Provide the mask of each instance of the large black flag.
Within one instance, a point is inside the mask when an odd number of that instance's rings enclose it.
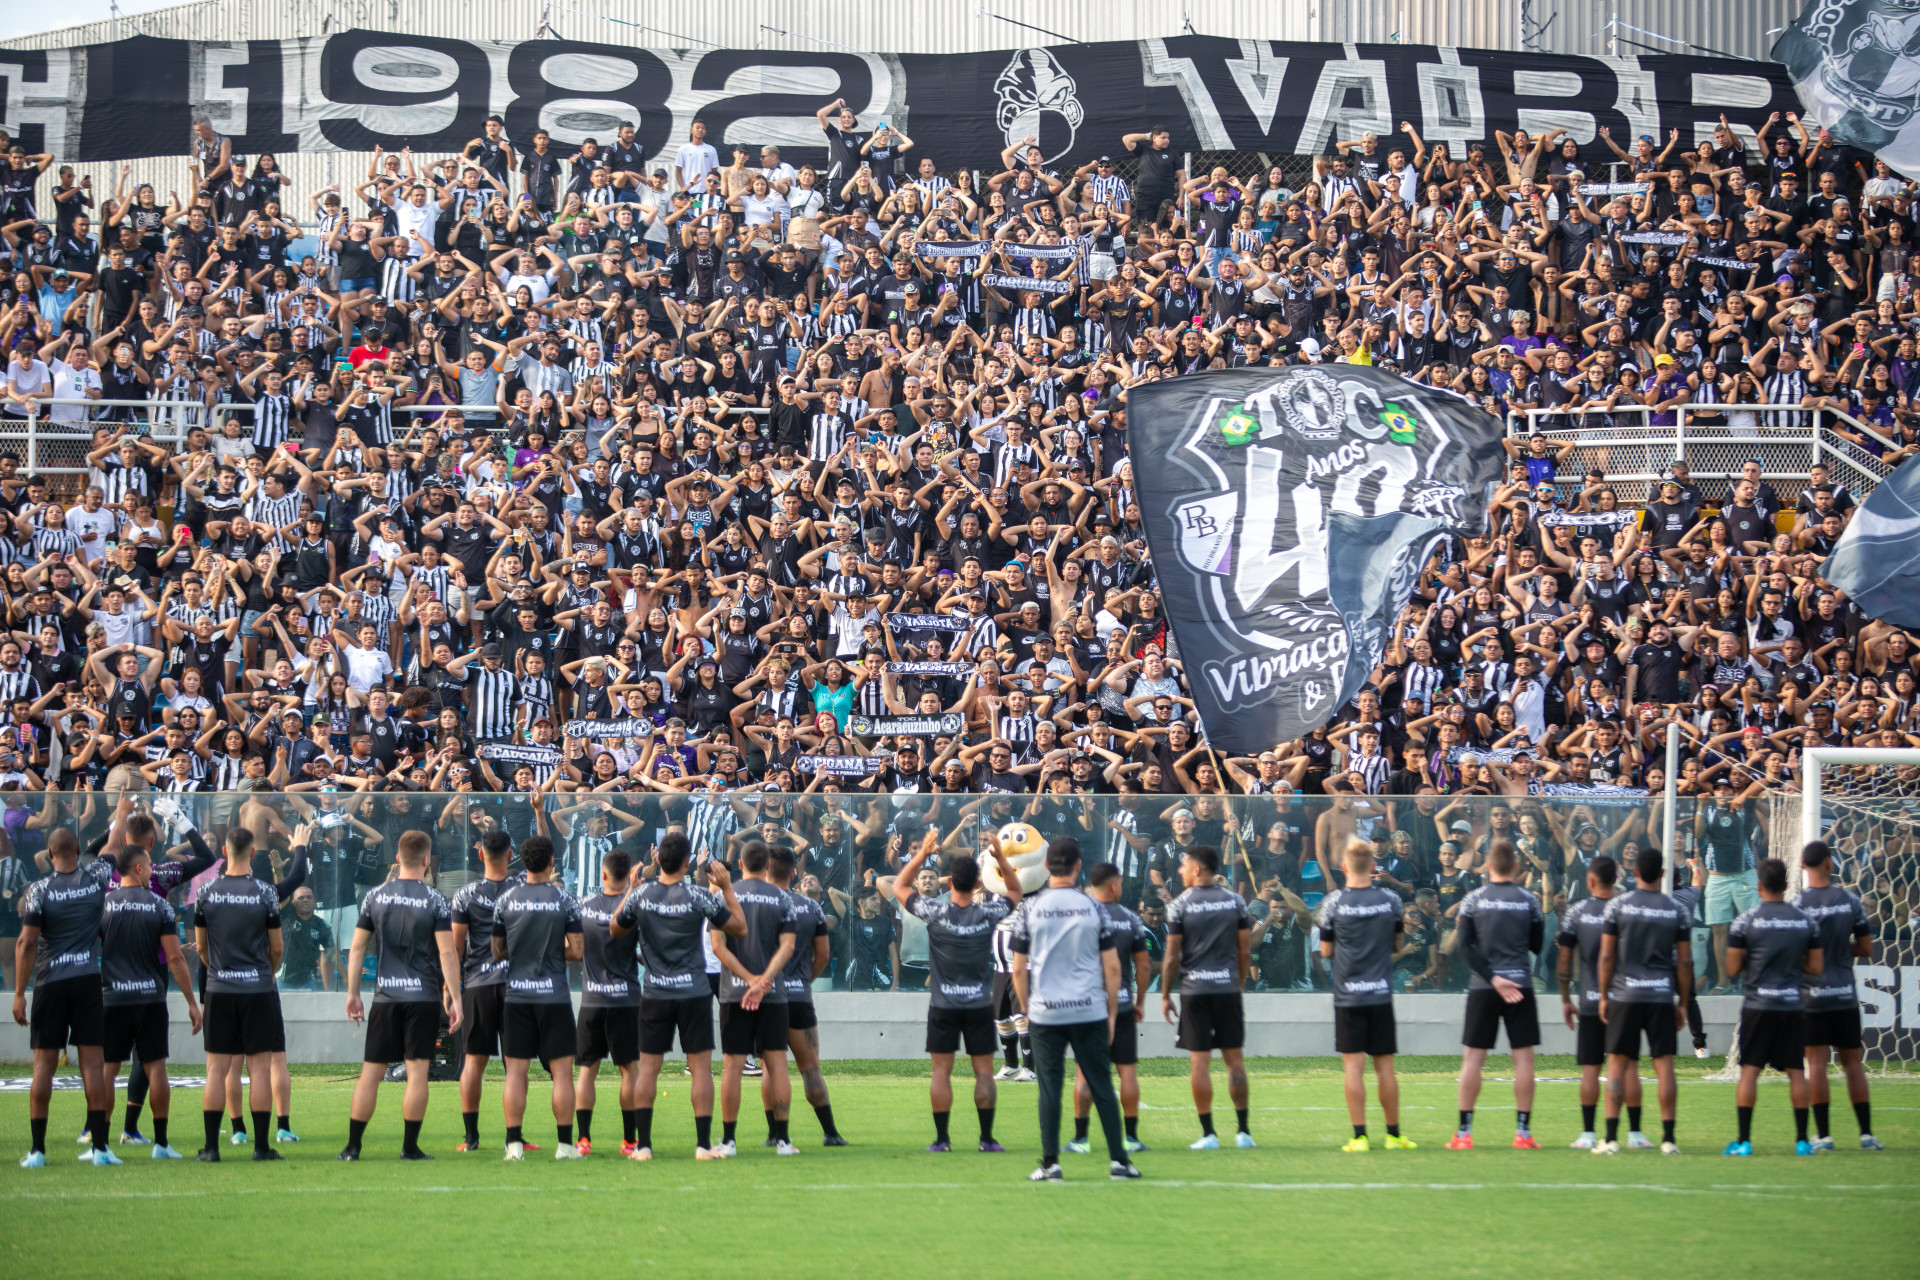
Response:
[[[1908,460],[1881,482],[1859,507],[1821,573],[1844,592],[1867,615],[1905,628],[1920,627],[1920,465]]]
[[[1470,536],[1487,530],[1486,499],[1502,474],[1501,422],[1450,395],[1371,367],[1338,366],[1219,371],[1145,384],[1128,392],[1129,451],[1164,601],[1209,741],[1249,753],[1318,728],[1359,689],[1384,650],[1387,633],[1435,545],[1447,534]]]

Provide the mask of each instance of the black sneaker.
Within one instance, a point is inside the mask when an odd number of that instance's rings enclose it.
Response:
[[[277,1151],[271,1148],[257,1149],[252,1153],[252,1161],[257,1162],[266,1162],[281,1161],[285,1158]]]
[[[846,1147],[851,1144],[840,1134],[834,1133],[823,1138],[821,1143],[822,1147]]]
[[[1110,1178],[1114,1180],[1125,1180],[1138,1179],[1142,1177],[1141,1171],[1129,1162],[1111,1161],[1110,1166]]]
[[[1055,1181],[1063,1180],[1063,1170],[1058,1163],[1042,1164],[1029,1173],[1029,1180],[1034,1182]]]
[[[335,1158],[342,1162],[358,1162],[361,1157],[361,1148],[357,1146],[348,1146],[340,1151]]]
[[[200,1162],[216,1163],[221,1161],[221,1156],[217,1147],[209,1147],[201,1149],[194,1158]]]
[[[404,1161],[429,1161],[436,1158],[422,1150],[415,1150],[411,1151],[403,1150],[400,1155],[400,1159]]]

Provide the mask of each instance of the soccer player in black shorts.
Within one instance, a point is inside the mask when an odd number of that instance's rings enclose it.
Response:
[[[1600,1020],[1598,966],[1606,905],[1611,900],[1619,865],[1609,855],[1597,854],[1589,864],[1586,877],[1587,897],[1569,905],[1561,915],[1557,938],[1557,977],[1565,1025],[1576,1033],[1576,1065],[1580,1073],[1579,1095],[1583,1129],[1569,1147],[1576,1150],[1592,1150],[1599,1144],[1597,1118],[1599,1109],[1602,1069],[1605,1065],[1605,1024]],[[1641,1101],[1637,1072],[1627,1081],[1627,1104],[1637,1123]]]
[[[569,990],[567,964],[581,961],[584,948],[578,902],[553,880],[553,847],[547,836],[530,836],[519,850],[526,881],[509,887],[496,902],[492,944],[494,958],[507,962],[501,1046],[506,1067],[503,1101],[507,1161],[523,1161],[525,1149],[522,1133],[531,1061],[538,1057],[552,1074],[552,1108],[557,1134],[556,1160],[581,1158],[573,1139],[574,1104],[573,1066],[577,1034]]]
[[[33,1066],[29,1097],[31,1148],[20,1164],[25,1168],[46,1167],[45,1138],[55,1068],[66,1045],[74,1044],[85,1093],[90,1150],[81,1157],[101,1166],[122,1163],[106,1146],[106,1113],[111,1104],[111,1079],[102,1076],[104,1024],[100,966],[96,950],[103,908],[112,874],[112,864],[96,862],[81,866],[79,839],[69,827],[58,827],[50,834],[47,848],[53,874],[28,886],[21,899],[13,1014],[16,1024],[29,1027]],[[25,988],[30,973],[35,985],[30,1018]]]
[[[641,984],[637,968],[636,941],[629,933],[615,939],[609,925],[631,889],[632,854],[616,847],[602,855],[600,871],[601,893],[580,903],[583,934],[582,993],[576,1049],[577,1072],[576,1089],[577,1147],[582,1155],[591,1154],[591,1129],[600,1064],[610,1057],[619,1073],[618,1099],[622,1115],[623,1136],[621,1154],[630,1158],[636,1150],[634,1112],[638,1073]]]
[[[1463,1058],[1459,1082],[1459,1122],[1446,1147],[1451,1150],[1471,1150],[1473,1113],[1481,1086],[1485,1060],[1504,1026],[1513,1059],[1516,1129],[1513,1145],[1516,1149],[1539,1149],[1529,1127],[1534,1095],[1534,1056],[1540,1039],[1536,1001],[1531,983],[1532,959],[1544,946],[1544,919],[1538,898],[1514,882],[1520,859],[1511,842],[1495,841],[1488,850],[1488,883],[1468,894],[1456,908],[1459,949],[1471,972],[1463,1037]]]
[[[1815,923],[1785,900],[1787,869],[1781,859],[1763,859],[1757,869],[1759,904],[1736,918],[1728,929],[1727,973],[1744,975],[1744,994],[1739,1031],[1740,1077],[1736,1090],[1738,1135],[1722,1154],[1743,1157],[1752,1155],[1751,1127],[1759,1074],[1769,1066],[1787,1075],[1797,1134],[1796,1154],[1809,1155],[1814,1151],[1808,1136],[1809,1096],[1805,1072],[1806,1019],[1801,975],[1819,976],[1823,970],[1823,951]]]
[[[713,1094],[711,1056],[714,1046],[711,985],[706,970],[701,934],[710,926],[736,938],[746,933],[745,919],[725,866],[718,859],[707,863],[708,888],[697,887],[687,878],[690,844],[683,831],[674,830],[663,836],[656,853],[658,876],[632,889],[608,926],[612,939],[638,934],[644,978],[640,1017],[640,1055],[635,1097],[636,1149],[629,1159],[651,1161],[652,1117],[664,1055],[672,1049],[677,1036],[690,1068],[690,1099],[696,1127],[695,1160],[722,1159],[726,1154],[711,1141]]]
[[[250,1081],[255,1161],[277,1161],[283,1158],[270,1144],[272,1055],[286,1051],[285,1031],[274,977],[284,952],[276,887],[255,879],[252,873],[253,832],[237,825],[226,834],[224,873],[202,888],[195,903],[195,946],[206,975],[204,1037],[208,1072],[203,1099],[205,1145],[196,1158],[204,1162],[219,1162],[219,1126],[225,1110],[228,1074],[241,1070],[242,1059]]]
[[[491,1058],[499,1054],[501,1025],[504,1015],[506,963],[493,957],[492,938],[496,903],[509,884],[509,867],[514,852],[506,831],[495,828],[477,842],[484,874],[458,890],[451,903],[453,941],[462,958],[463,1064],[460,1079],[460,1099],[465,1138],[457,1150],[464,1153],[480,1150],[479,1113],[486,1068]],[[537,1144],[524,1143],[525,1149],[538,1150]]]
[[[823,1129],[822,1147],[849,1146],[835,1125],[830,1094],[821,1069],[817,1018],[812,995],[812,984],[830,964],[830,934],[819,902],[791,888],[796,865],[792,850],[784,845],[770,849],[769,880],[787,894],[796,912],[795,951],[782,978],[789,1005],[789,1047],[807,1099]],[[776,1143],[769,1114],[769,1144]]]
[[[974,1102],[980,1125],[979,1151],[994,1153],[1004,1151],[992,1134],[998,1094],[993,1076],[992,939],[996,928],[1021,901],[1018,874],[1007,860],[996,836],[989,831],[983,842],[1009,891],[1004,897],[982,891],[979,862],[963,855],[951,865],[947,901],[925,897],[913,887],[919,874],[941,843],[938,831],[931,827],[903,870],[893,878],[892,891],[904,911],[926,925],[929,942],[929,1004],[925,1048],[932,1060],[930,1099],[936,1137],[927,1152],[937,1154],[951,1151],[949,1124],[953,1098],[952,1073],[956,1054],[964,1047],[974,1074]]]
[[[1354,1134],[1341,1150],[1353,1154],[1372,1150],[1366,1123],[1365,1063],[1372,1059],[1385,1123],[1387,1149],[1414,1149],[1416,1145],[1400,1133],[1399,1092],[1394,1062],[1397,1051],[1397,1034],[1392,1005],[1392,972],[1404,935],[1403,905],[1398,893],[1375,884],[1376,859],[1370,841],[1351,839],[1342,855],[1346,886],[1323,898],[1315,919],[1321,931],[1321,955],[1331,963],[1336,1049],[1342,1057],[1345,1097]]]
[[[1652,1145],[1640,1131],[1640,1108],[1632,1095],[1636,1090],[1642,1036],[1657,1078],[1657,1097],[1663,1131],[1661,1153],[1676,1155],[1677,1086],[1674,1065],[1678,1030],[1684,1025],[1692,980],[1691,912],[1660,890],[1665,861],[1659,849],[1640,849],[1635,858],[1636,888],[1609,900],[1605,913],[1598,976],[1601,1020],[1605,1023],[1609,1090],[1605,1137],[1593,1148],[1597,1154],[1617,1155],[1620,1112],[1623,1100],[1629,1108],[1629,1149],[1645,1149]]]
[[[1087,875],[1088,895],[1100,904],[1116,928],[1115,946],[1120,955],[1122,980],[1114,1030],[1109,1055],[1118,1075],[1126,1151],[1130,1154],[1148,1150],[1138,1136],[1140,1093],[1138,1071],[1138,1026],[1145,1018],[1144,995],[1151,980],[1152,968],[1145,926],[1138,915],[1119,902],[1125,882],[1115,864],[1099,863]],[[1076,1154],[1090,1154],[1092,1095],[1083,1073],[1076,1063],[1074,1102],[1075,1136],[1065,1149]]]
[[[123,842],[114,855],[121,886],[105,897],[101,923],[102,990],[104,1005],[104,1079],[110,1086],[122,1062],[137,1061],[147,1077],[154,1134],[153,1159],[181,1159],[169,1142],[170,1088],[166,1070],[169,1047],[166,983],[169,975],[185,997],[192,1032],[199,1034],[203,1020],[177,934],[177,916],[170,902],[148,888],[153,866],[146,846]]]
[[[1834,1150],[1830,1127],[1830,1091],[1827,1068],[1830,1057],[1837,1055],[1860,1130],[1859,1146],[1864,1150],[1882,1150],[1883,1146],[1873,1134],[1869,1085],[1862,1061],[1862,1027],[1853,962],[1871,957],[1871,931],[1862,903],[1852,890],[1833,883],[1831,851],[1823,841],[1806,844],[1802,856],[1806,885],[1791,901],[1814,923],[1822,944],[1823,968],[1820,977],[1803,982],[1808,1024],[1806,1051],[1815,1152]]]
[[[723,1059],[721,1102],[723,1130],[721,1149],[728,1157],[738,1153],[735,1142],[743,1072],[749,1057],[758,1056],[763,1069],[761,1088],[763,1107],[772,1112],[776,1155],[798,1155],[788,1129],[791,1088],[788,1066],[788,1001],[780,979],[795,950],[796,914],[786,895],[766,878],[770,852],[765,843],[755,838],[745,843],[740,854],[743,879],[735,890],[748,930],[737,938],[718,926],[708,930],[716,957],[721,961],[720,1018]]]
[[[1162,977],[1162,1006],[1164,1019],[1173,1023],[1176,985],[1180,995],[1177,1044],[1189,1052],[1191,1088],[1203,1134],[1189,1149],[1212,1150],[1220,1146],[1212,1121],[1213,1086],[1210,1071],[1212,1051],[1219,1050],[1229,1072],[1229,1093],[1237,1118],[1235,1145],[1245,1150],[1256,1145],[1249,1132],[1249,1091],[1244,1059],[1244,1013],[1241,993],[1251,970],[1250,917],[1240,896],[1219,883],[1219,857],[1212,847],[1197,844],[1185,852],[1179,871],[1185,891],[1168,906],[1166,951]]]
[[[401,1107],[403,1120],[402,1161],[431,1160],[418,1144],[429,1095],[429,1074],[443,1009],[452,1033],[460,1027],[462,1010],[459,998],[460,958],[452,937],[451,906],[446,898],[424,882],[432,840],[426,832],[406,831],[397,842],[395,878],[375,887],[362,898],[347,969],[346,1018],[367,1028],[363,1066],[351,1100],[349,1139],[338,1160],[359,1161],[364,1132],[373,1115],[386,1068],[394,1061],[404,1061],[407,1075]],[[359,995],[368,947],[377,951],[375,990],[370,1018]]]

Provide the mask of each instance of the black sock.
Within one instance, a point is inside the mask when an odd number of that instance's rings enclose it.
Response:
[[[1123,1116],[1123,1124],[1126,1137],[1137,1141],[1138,1116]]]
[[[1642,1132],[1643,1106],[1627,1106],[1626,1111],[1628,1122],[1628,1129],[1630,1133]]]
[[[465,1140],[471,1146],[478,1146],[480,1139],[478,1116],[478,1111],[463,1111],[462,1116],[465,1129]]]
[[[232,1132],[236,1135],[245,1135],[247,1131],[245,1120],[238,1115],[231,1117],[231,1122]]]
[[[203,1119],[205,1134],[205,1146],[217,1153],[218,1149],[220,1124],[223,1118],[223,1111],[218,1109],[203,1110]]]
[[[633,1109],[634,1136],[633,1140],[637,1147],[651,1148],[651,1127],[654,1108],[645,1107]]]
[[[737,1121],[727,1121],[723,1120],[723,1143],[734,1142],[736,1133]]]
[[[696,1145],[701,1148],[708,1148],[712,1147],[711,1136],[712,1116],[695,1116],[696,1132]],[[643,1109],[644,1115],[643,1126],[650,1131],[651,1115],[651,1109]]]
[[[281,1114],[277,1116],[278,1128],[282,1130],[291,1131],[290,1114]]]
[[[163,1116],[153,1116],[154,1140],[157,1146],[168,1146],[168,1118]]]
[[[346,1146],[347,1150],[358,1150],[362,1145],[364,1133],[368,1125],[367,1121],[349,1119],[349,1134]]]
[[[766,1119],[768,1139],[777,1139],[777,1128],[773,1110],[764,1108],[763,1113]]]
[[[1075,1131],[1075,1141],[1084,1142],[1088,1140],[1090,1132],[1090,1116],[1084,1115],[1076,1115],[1074,1119]]]
[[[1008,1068],[1016,1068],[1020,1065],[1019,1054],[1019,1036],[1009,1033],[1001,1036],[1005,1059],[1005,1063]]]
[[[1359,1139],[1367,1136],[1367,1126],[1363,1123],[1352,1126],[1354,1139]]]
[[[950,1139],[949,1131],[950,1111],[936,1111],[932,1113],[936,1133],[936,1143],[948,1143]]]
[[[573,1145],[574,1141],[573,1134],[573,1126],[569,1124],[556,1124],[557,1142],[562,1145]]]
[[[45,1154],[45,1138],[47,1126],[47,1118],[30,1118],[31,1137],[30,1142],[30,1151]]]
[[[1812,1103],[1811,1109],[1816,1135],[1823,1139],[1830,1136],[1830,1103]]]
[[[777,1119],[775,1123],[775,1131],[774,1136],[779,1143],[790,1143],[790,1119]]]
[[[1237,1133],[1249,1133],[1249,1108],[1236,1108]]]
[[[635,1113],[633,1109],[627,1108],[621,1108],[622,1122],[623,1143],[632,1143],[634,1139]]]
[[[1022,1066],[1028,1070],[1032,1070],[1034,1066],[1034,1058],[1030,1034],[1019,1034],[1018,1041]]]
[[[1401,1136],[1400,1127],[1399,1123],[1393,1123],[1386,1126],[1387,1132],[1390,1137],[1397,1138]]]
[[[1516,1110],[1516,1129],[1518,1133],[1530,1133],[1530,1110]]]
[[[1215,1131],[1211,1112],[1202,1112],[1197,1115],[1204,1135],[1213,1135]]]
[[[1595,1124],[1598,1108],[1598,1104],[1581,1104],[1582,1124],[1582,1132],[1589,1133],[1595,1131]]]
[[[137,1133],[142,1106],[138,1103],[128,1103],[125,1108],[125,1116],[123,1124],[123,1131],[130,1133]]]
[[[593,1112],[592,1108],[585,1109],[576,1109],[576,1119],[579,1129],[579,1136],[582,1141],[591,1141],[590,1131]]]
[[[1470,1134],[1472,1131],[1473,1109],[1461,1109],[1458,1113],[1458,1132]]]
[[[1871,1104],[1869,1100],[1852,1104],[1855,1112],[1861,1135],[1868,1135],[1872,1133],[1871,1120]]]
[[[269,1150],[271,1137],[267,1126],[270,1116],[270,1112],[251,1112],[254,1129],[253,1135],[256,1152],[263,1152]]]
[[[1738,1121],[1738,1140],[1742,1142],[1750,1141],[1753,1108],[1742,1106],[1736,1108]]]
[[[1620,1120],[1618,1116],[1607,1117],[1605,1123],[1605,1141],[1612,1142],[1617,1141]]]
[[[1797,1142],[1808,1140],[1809,1112],[1807,1108],[1793,1108]]]
[[[996,1111],[996,1107],[976,1107],[980,1129],[980,1142],[993,1142],[993,1126]]]
[[[1666,1143],[1675,1143],[1675,1120],[1662,1119],[1662,1140]]]
[[[509,1145],[517,1143],[524,1143],[523,1131],[521,1126],[510,1126],[506,1128],[505,1143]]]
[[[827,1104],[813,1107],[823,1131],[823,1135],[827,1137],[834,1137],[838,1136],[833,1117],[833,1110],[831,1104]]]
[[[403,1120],[403,1145],[402,1149],[404,1154],[420,1154],[420,1149],[418,1143],[419,1135],[423,1124],[422,1120]]]
[[[87,1110],[86,1115],[86,1124],[91,1141],[94,1150],[105,1150],[107,1146],[106,1135],[106,1110]]]

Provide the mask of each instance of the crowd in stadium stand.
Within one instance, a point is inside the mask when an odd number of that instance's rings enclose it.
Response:
[[[600,851],[683,825],[704,861],[759,833],[802,850],[801,886],[833,920],[833,983],[861,990],[925,984],[925,944],[885,890],[929,822],[953,833],[933,867],[974,852],[970,827],[1024,819],[1115,862],[1158,939],[1183,847],[1211,844],[1253,906],[1260,989],[1326,987],[1310,920],[1348,835],[1370,836],[1419,944],[1400,965],[1402,990],[1463,989],[1447,940],[1493,840],[1514,840],[1551,920],[1585,891],[1585,862],[1658,841],[1666,725],[1683,728],[1680,831],[1704,928],[1752,904],[1767,793],[1794,786],[1803,745],[1920,745],[1914,638],[1854,610],[1819,574],[1860,497],[1828,472],[1696,483],[1681,456],[1651,488],[1569,460],[1581,429],[1672,424],[1685,405],[1689,438],[1824,429],[1884,469],[1915,452],[1920,331],[1911,260],[1920,229],[1914,186],[1787,114],[1744,143],[1724,121],[1709,140],[1502,134],[1459,150],[1402,128],[1254,178],[1194,172],[1151,120],[1089,165],[1051,169],[1037,147],[1010,146],[997,173],[957,170],[836,101],[819,109],[827,163],[795,167],[772,146],[717,146],[697,123],[669,166],[647,164],[631,132],[576,146],[505,135],[497,119],[458,156],[379,154],[351,188],[293,191],[270,155],[244,157],[202,120],[175,193],[12,150],[0,170],[0,342],[8,354],[0,424],[76,441],[88,474],[35,475],[0,452],[0,699],[1,937],[58,821],[104,832],[111,805],[85,793],[150,786],[208,829],[248,821],[276,870],[293,823],[319,818],[286,985],[333,985],[355,897],[386,877],[400,830],[434,830],[436,882],[449,894],[478,871],[471,839],[494,823],[555,835],[571,889],[592,893]],[[1488,536],[1449,547],[1430,564],[1369,687],[1311,736],[1242,755],[1209,744],[1159,598],[1128,451],[1127,389],[1211,369],[1340,361],[1376,365],[1457,393],[1515,425]],[[1912,906],[1879,896],[1875,928],[1905,930]]]

